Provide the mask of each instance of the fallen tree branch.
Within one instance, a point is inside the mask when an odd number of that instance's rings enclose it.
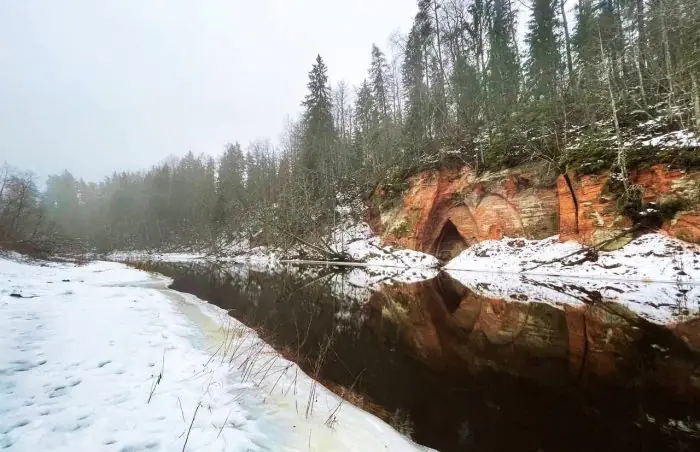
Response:
[[[521,270],[524,272],[533,270],[548,265],[563,261],[579,254],[595,252],[624,236],[634,232],[641,228],[641,225],[636,225],[623,231],[617,235],[609,239],[603,241],[590,247],[585,247],[561,257],[552,260],[539,263],[533,267]],[[589,259],[583,258],[575,262],[579,264]]]
[[[319,246],[313,244],[301,238],[290,232],[278,229],[281,233],[286,235],[300,243],[312,249],[317,251],[328,258],[333,261],[352,262],[357,262],[349,254],[342,252],[338,252],[332,249],[331,247],[324,243],[327,249],[324,249]]]

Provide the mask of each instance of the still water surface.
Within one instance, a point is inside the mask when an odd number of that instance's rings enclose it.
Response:
[[[618,304],[601,302],[594,294],[580,306],[560,306],[528,300],[517,294],[501,298],[483,296],[444,274],[429,280],[408,284],[382,284],[370,290],[353,286],[347,275],[325,268],[309,267],[259,272],[246,267],[221,268],[205,264],[155,263],[148,268],[173,278],[172,288],[198,296],[229,311],[232,316],[251,327],[286,357],[295,360],[310,374],[325,343],[331,343],[318,376],[323,384],[378,416],[419,443],[443,451],[683,451],[700,450],[700,320],[688,318],[669,327],[653,324]],[[656,292],[673,294],[658,303],[682,303],[687,311],[687,292],[664,288]],[[563,283],[557,291],[576,291]],[[684,294],[682,301],[672,298]]]

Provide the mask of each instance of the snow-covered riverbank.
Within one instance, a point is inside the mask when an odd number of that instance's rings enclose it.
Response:
[[[256,450],[317,451],[420,450],[379,419],[347,404],[318,384],[260,340],[254,332],[229,317],[225,312],[196,298],[166,289],[167,280],[115,263],[97,262],[81,266],[25,262],[0,257],[0,359],[0,447],[21,451],[154,450],[185,450]]]
[[[438,260],[433,256],[418,251],[387,246],[382,246],[380,238],[372,233],[370,226],[364,222],[355,223],[349,222],[335,229],[323,241],[330,251],[346,255],[353,260],[366,266],[402,269],[433,269],[439,266]],[[106,254],[107,259],[117,261],[137,260],[142,261],[154,260],[165,262],[185,262],[203,260],[238,263],[261,267],[274,266],[286,261],[308,260],[321,261],[327,256],[315,249],[302,244],[286,250],[269,246],[251,246],[250,240],[242,239],[227,246],[214,255],[203,252],[185,252],[131,251],[119,251]]]
[[[621,303],[632,311],[648,320],[663,324],[680,321],[697,316],[700,312],[700,247],[656,232],[640,236],[616,251],[599,251],[587,256],[586,248],[574,241],[560,242],[557,236],[541,240],[510,238],[480,242],[467,249],[443,267],[452,277],[481,295],[523,302],[525,300],[548,303],[559,306],[570,305],[576,306],[599,301]],[[380,284],[409,283],[434,278],[438,273],[438,261],[432,256],[416,251],[381,246],[380,238],[374,235],[368,225],[347,223],[343,229],[338,229],[332,234],[334,247],[365,263],[362,267],[352,268],[344,278],[328,278],[325,283],[343,299],[365,303]],[[236,257],[216,259],[220,262],[237,263],[264,271],[279,271],[286,260],[294,257],[279,250],[264,247],[248,248],[238,245]],[[124,260],[152,260],[168,262],[185,262],[211,259],[202,254],[117,253],[109,257]]]
[[[467,249],[446,265],[445,270],[460,270],[564,276],[645,281],[684,282],[691,280],[700,281],[700,247],[660,234],[655,233],[642,235],[620,249],[608,252],[599,251],[595,259],[583,260],[585,248],[575,241],[560,242],[557,235],[540,241],[521,238],[505,238],[501,240],[490,240],[478,243]]]

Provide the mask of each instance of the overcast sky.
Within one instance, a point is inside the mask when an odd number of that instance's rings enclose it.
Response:
[[[355,85],[366,76],[373,41],[388,50],[387,39],[396,30],[407,31],[417,8],[413,0],[0,0],[0,161],[35,172],[42,181],[48,174],[68,169],[76,176],[96,181],[116,170],[146,168],[170,155],[182,155],[190,150],[219,156],[225,142],[239,141],[244,145],[257,138],[278,138],[287,114],[297,113],[306,90],[307,74],[318,52],[325,58],[332,83],[343,78]]]

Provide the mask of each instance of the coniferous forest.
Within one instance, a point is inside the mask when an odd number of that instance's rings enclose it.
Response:
[[[219,159],[194,153],[159,163],[144,171],[115,173],[101,181],[86,181],[67,172],[49,177],[44,186],[31,175],[6,165],[0,169],[0,242],[25,243],[48,248],[70,247],[91,250],[201,248],[226,243],[243,234],[270,243],[314,235],[331,225],[338,192],[363,197],[380,185],[390,192],[404,189],[407,177],[425,169],[469,165],[476,171],[491,171],[536,162],[554,175],[567,171],[580,173],[610,171],[624,180],[636,167],[661,162],[685,168],[700,165],[698,145],[661,147],[671,139],[681,143],[700,131],[700,0],[581,0],[570,2],[547,0],[418,0],[413,26],[406,35],[394,35],[387,46],[371,45],[365,81],[354,87],[342,81],[330,85],[327,66],[320,54],[310,65],[306,97],[300,100],[301,115],[289,121],[280,140],[239,145],[234,136]],[[518,20],[526,20],[526,35],[518,36]]]

